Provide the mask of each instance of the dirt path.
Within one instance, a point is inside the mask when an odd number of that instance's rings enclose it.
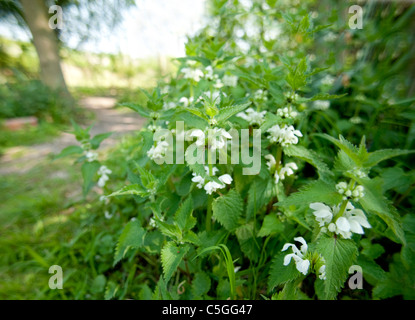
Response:
[[[92,136],[102,133],[109,132],[114,132],[113,135],[102,143],[102,147],[108,147],[114,145],[121,136],[141,128],[145,121],[136,113],[113,108],[116,102],[116,98],[102,97],[89,97],[79,101],[80,105],[89,110],[93,111],[95,115],[94,125],[90,132]],[[66,133],[62,133],[59,137],[49,142],[36,145],[16,147],[8,149],[4,155],[0,159],[0,175],[15,173],[23,173],[28,171],[41,161],[45,159],[50,153],[57,154],[63,149],[68,146],[78,144],[75,138],[72,134]]]

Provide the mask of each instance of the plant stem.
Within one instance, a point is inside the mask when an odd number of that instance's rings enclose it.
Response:
[[[211,224],[212,210],[212,206],[213,196],[211,193],[208,197],[208,203],[206,219],[206,231],[211,231]],[[212,176],[213,174],[213,168],[211,158],[211,154],[208,149],[208,160],[209,172],[209,176]]]

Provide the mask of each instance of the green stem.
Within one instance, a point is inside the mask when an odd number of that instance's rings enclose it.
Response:
[[[348,202],[348,200],[343,200],[343,202],[342,203],[339,211],[334,218],[334,220],[337,220],[337,218],[341,217],[343,214],[347,206]]]
[[[212,207],[213,195],[209,195],[208,198],[208,203],[206,219],[206,229],[207,231],[211,231],[211,223],[212,211]],[[208,160],[209,172],[209,176],[212,176],[213,174],[213,168],[211,158],[211,154],[209,150],[208,151]]]

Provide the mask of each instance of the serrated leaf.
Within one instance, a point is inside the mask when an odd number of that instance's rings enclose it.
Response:
[[[102,142],[113,134],[113,132],[107,132],[109,133],[105,133],[99,134],[93,137],[90,141],[92,149],[98,149]]]
[[[94,183],[93,179],[98,170],[99,170],[100,166],[99,162],[95,161],[91,162],[84,162],[81,169],[82,173],[83,181],[83,195],[86,196],[90,190],[94,185]]]
[[[114,258],[114,265],[118,263],[125,255],[127,251],[131,248],[140,248],[143,244],[143,239],[145,234],[145,230],[141,226],[138,220],[134,220],[129,222],[125,227],[118,240],[115,251]]]
[[[192,285],[191,289],[194,296],[200,298],[210,290],[211,285],[211,281],[209,276],[204,272],[199,272],[195,274],[195,276],[192,281]]]
[[[257,235],[259,237],[264,237],[272,234],[284,232],[284,226],[282,222],[277,218],[276,214],[270,214],[264,217],[263,223],[261,228]]]
[[[270,292],[273,288],[289,281],[293,281],[302,275],[296,268],[296,264],[292,261],[286,266],[284,266],[284,258],[287,253],[279,253],[273,260],[271,264],[269,276],[268,281],[268,292]]]
[[[123,195],[137,195],[143,197],[147,196],[150,194],[149,193],[145,188],[138,184],[132,184],[134,185],[129,185],[124,187],[117,191],[107,196],[108,197],[118,196]]]
[[[312,150],[305,148],[301,146],[291,145],[283,148],[284,152],[287,156],[294,157],[298,158],[307,162],[316,168],[320,178],[322,179],[326,179],[331,176],[333,176],[333,174],[329,169],[327,165],[326,165],[318,154]]]
[[[229,106],[221,109],[219,110],[219,114],[215,116],[215,119],[219,122],[217,123],[222,123],[234,115],[246,109],[251,103],[252,102],[250,102],[242,104]]]
[[[236,190],[231,190],[227,195],[221,196],[217,198],[213,201],[212,206],[213,215],[218,222],[225,227],[228,231],[232,231],[236,229],[238,225],[238,221],[242,214],[243,208],[242,202],[243,202],[242,198]]]
[[[326,278],[324,282],[324,295],[323,299],[335,299],[343,286],[347,278],[349,268],[355,261],[358,251],[356,244],[351,240],[349,240],[323,236],[319,241],[317,245],[317,251],[324,257],[326,266],[325,270]]]
[[[415,150],[410,150],[390,149],[382,149],[384,150],[379,150],[369,153],[368,156],[367,160],[363,163],[363,167],[370,168],[376,165],[382,161],[398,156],[410,154],[415,152]]]
[[[172,242],[168,242],[163,248],[161,252],[161,260],[163,269],[164,279],[166,283],[170,280],[173,274],[177,269],[184,256],[185,256],[189,249],[189,245],[185,245],[178,247]]]
[[[343,137],[340,134],[339,139],[339,140],[334,138],[327,134],[315,134],[315,135],[323,138],[328,140],[334,144],[339,148],[345,152],[356,165],[357,167],[361,167],[363,163],[358,154],[358,149]]]
[[[69,146],[65,148],[60,152],[60,153],[53,157],[54,160],[71,155],[76,154],[82,154],[84,150],[79,146]]]
[[[126,107],[131,109],[138,113],[142,116],[146,118],[150,118],[150,113],[151,113],[148,109],[136,104],[132,103],[123,103],[119,105],[125,107]]]
[[[185,231],[190,230],[196,223],[196,219],[192,216],[193,208],[193,201],[190,195],[187,200],[183,202],[175,214],[175,222],[182,232]]]
[[[166,222],[160,220],[156,218],[155,219],[156,223],[160,231],[161,232],[165,235],[168,236],[177,241],[181,241],[182,239],[182,233],[180,229],[177,225],[170,224]]]
[[[260,251],[261,247],[258,242],[261,239],[255,239],[253,227],[253,223],[247,224],[237,228],[235,232],[237,238],[240,245],[241,250],[247,258],[248,257],[252,261],[257,262],[260,255]]]
[[[262,208],[269,203],[272,197],[272,182],[269,178],[265,181],[259,178],[255,178],[252,182],[248,192],[248,198],[246,210],[246,220],[248,221],[252,219],[258,212]]]

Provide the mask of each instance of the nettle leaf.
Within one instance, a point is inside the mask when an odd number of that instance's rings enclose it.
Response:
[[[257,262],[260,256],[261,245],[257,242],[261,239],[256,239],[254,235],[254,229],[253,222],[242,226],[236,229],[235,233],[237,237],[242,252],[252,261]]]
[[[322,236],[317,244],[317,250],[324,258],[326,267],[325,271],[326,275],[326,279],[324,282],[324,296],[318,298],[334,300],[343,286],[348,276],[348,271],[350,267],[354,263],[358,253],[358,249],[354,241],[348,239],[344,239]]]
[[[211,281],[209,276],[204,272],[197,272],[194,277],[192,281],[192,286],[191,288],[193,296],[200,298],[210,290],[211,285]]]
[[[376,165],[380,162],[398,156],[410,154],[415,152],[415,150],[410,150],[390,149],[382,149],[384,150],[380,150],[369,153],[368,156],[367,160],[363,163],[363,167],[370,168]]]
[[[255,178],[252,182],[248,192],[248,198],[246,210],[246,220],[248,221],[252,219],[263,207],[269,203],[272,197],[272,183],[271,179],[263,180],[259,178]]]
[[[83,181],[83,194],[85,197],[94,185],[94,181],[93,180],[96,174],[100,167],[100,163],[96,161],[92,161],[94,162],[84,162],[81,169],[82,173]]]
[[[287,207],[294,206],[297,208],[301,208],[307,206],[313,202],[322,202],[328,205],[335,205],[339,204],[342,200],[342,195],[339,194],[336,189],[334,183],[327,182],[322,180],[317,180],[303,187],[297,192],[293,193],[284,200],[279,202],[273,205]]]
[[[123,103],[119,105],[125,107],[126,107],[131,109],[138,113],[142,116],[146,118],[150,118],[151,111],[146,108],[136,104],[132,103]]]
[[[264,237],[272,234],[284,232],[284,224],[280,221],[276,215],[277,214],[270,214],[264,217],[263,223],[261,228],[257,235],[259,237]]]
[[[316,168],[319,175],[320,179],[326,179],[331,176],[333,176],[333,174],[318,154],[314,151],[301,146],[291,145],[283,148],[284,152],[287,156],[294,157],[298,158],[307,162]]]
[[[214,117],[218,122],[218,123],[222,123],[234,115],[245,110],[251,103],[252,102],[247,102],[247,103],[236,105],[229,106],[221,109],[219,109],[219,114]]]
[[[94,149],[94,150],[99,148],[102,142],[113,134],[113,132],[107,132],[109,133],[105,133],[99,134],[93,137],[90,141],[92,149]]]
[[[149,195],[149,192],[144,187],[139,184],[133,184],[124,187],[117,191],[107,196],[108,197],[118,196],[123,195],[137,195],[141,197],[144,197]]]
[[[138,220],[134,220],[129,222],[125,227],[118,240],[115,251],[114,258],[114,265],[116,265],[125,255],[130,248],[140,248],[143,244],[143,239],[146,232],[141,226]]]
[[[197,221],[192,215],[193,209],[193,201],[191,197],[192,196],[189,196],[186,201],[184,201],[175,214],[174,220],[178,227],[183,231],[187,231],[194,227]]]
[[[283,123],[282,122],[282,118],[276,115],[271,112],[267,112],[265,116],[264,121],[260,128],[261,132],[265,132],[270,128],[275,125]]]
[[[194,107],[190,107],[191,106],[187,107],[182,107],[182,110],[186,111],[195,115],[202,119],[206,120],[207,121],[209,120],[207,116],[206,116],[202,110]]]
[[[293,281],[301,276],[301,274],[296,268],[295,264],[293,260],[286,266],[283,265],[284,261],[284,258],[287,253],[280,252],[274,259],[271,264],[269,276],[268,281],[268,292],[272,292],[273,288],[289,281]]]
[[[82,154],[84,150],[79,146],[69,146],[65,148],[60,152],[60,153],[53,157],[53,160],[56,160],[60,158],[75,154]]]
[[[180,247],[176,246],[173,242],[168,242],[163,248],[161,252],[161,259],[164,277],[166,283],[170,280],[173,274],[177,269],[184,256],[185,256],[189,249],[189,245],[184,245]]]
[[[175,224],[173,225],[155,218],[156,223],[161,233],[177,241],[181,241],[182,239],[182,233],[179,227]]]
[[[331,100],[341,98],[347,95],[347,93],[339,95],[334,95],[326,93],[321,93],[319,94],[312,96],[314,97],[306,98],[302,97],[298,99],[298,102],[317,101],[318,100]]]
[[[327,134],[315,134],[315,135],[323,138],[328,140],[334,144],[339,148],[345,152],[356,165],[358,167],[362,167],[363,163],[363,161],[359,156],[358,152],[359,152],[358,148],[345,139],[343,136],[339,135],[339,140],[334,138]]]
[[[228,231],[232,231],[236,229],[238,225],[238,221],[242,214],[243,208],[243,201],[239,193],[235,190],[230,190],[227,195],[221,196],[217,198],[213,201],[212,206],[213,215],[218,222],[225,227]]]
[[[381,218],[393,232],[403,245],[405,243],[405,237],[400,216],[395,207],[383,196],[382,189],[383,182],[378,178],[373,179],[365,178],[356,178],[356,181],[365,188],[365,195],[359,201],[365,211],[371,213],[375,214]]]

